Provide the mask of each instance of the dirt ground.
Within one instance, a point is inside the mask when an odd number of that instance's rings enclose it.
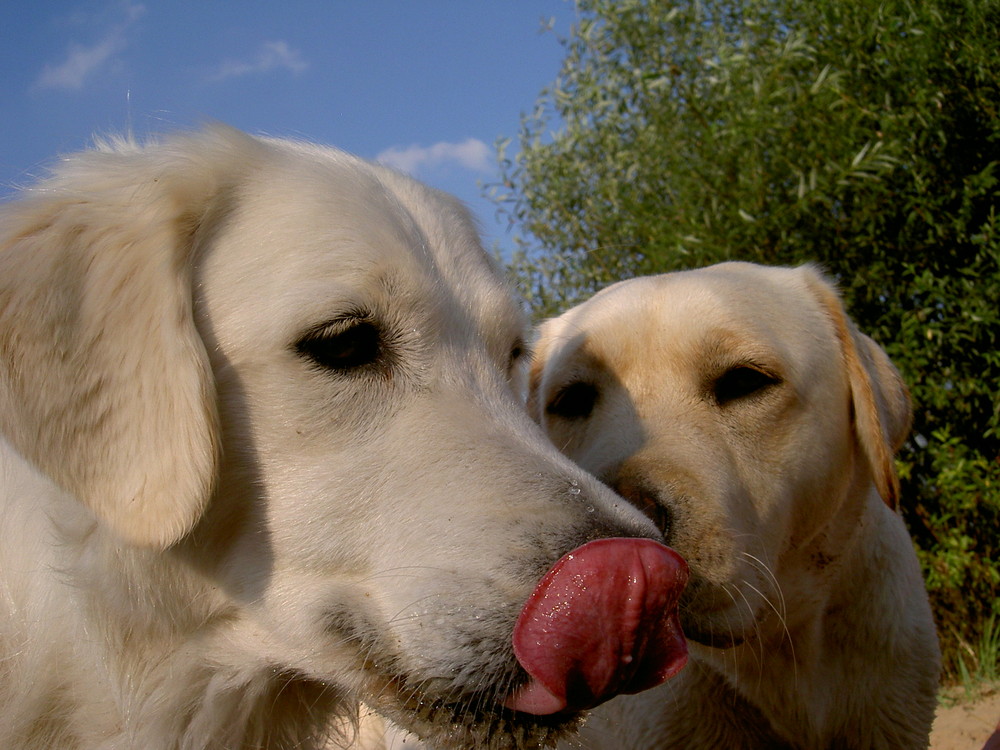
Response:
[[[958,701],[955,705],[939,706],[931,737],[930,750],[982,750],[984,744],[1000,720],[1000,685],[983,690],[983,695],[977,700],[967,701],[962,698],[960,692],[952,693]]]

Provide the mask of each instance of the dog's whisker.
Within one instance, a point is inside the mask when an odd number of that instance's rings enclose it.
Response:
[[[416,571],[426,573],[427,580],[439,580],[443,577],[459,575],[456,571],[444,568],[424,565],[411,565],[388,568],[383,568],[357,580],[362,583],[387,578],[405,578],[409,577],[420,578]]]
[[[745,580],[740,582],[742,584],[734,586],[739,594],[747,613],[747,617],[751,625],[755,635],[752,652],[755,656],[757,665],[756,673],[759,675],[762,670],[765,661],[764,648],[764,644],[756,614],[757,610],[750,601],[743,589],[743,585],[752,588]]]
[[[720,587],[727,595],[731,600],[735,608],[739,608],[739,601],[730,589],[730,585],[726,583],[721,583]],[[730,642],[735,642],[739,640],[733,626],[732,622],[727,620],[727,626]],[[733,665],[733,675],[734,685],[738,687],[740,678],[735,659]],[[725,658],[730,659],[730,654],[726,651]]]
[[[795,650],[795,644],[787,624],[787,612],[785,599],[781,588],[776,577],[768,566],[757,557],[747,552],[743,552],[743,556],[747,558],[756,568],[766,575],[768,580],[772,583],[774,592],[778,595],[778,606],[766,595],[747,581],[747,586],[756,591],[763,601],[776,615],[781,625],[784,638],[788,645],[793,671],[793,683],[798,685],[798,662]]]
[[[787,634],[787,628],[785,620],[785,616],[781,609],[773,603],[769,597],[759,589],[747,580],[743,580],[742,584],[758,595],[762,603],[766,605],[776,616]]]
[[[759,558],[749,552],[743,551],[741,554],[747,559],[771,581],[774,592],[778,595],[779,600],[781,617],[784,618],[787,611],[786,604],[783,591],[777,578],[769,566]]]
[[[784,598],[782,597],[780,588],[776,588],[780,598],[779,602],[780,608],[775,606],[771,599],[765,595],[750,583],[746,582],[747,586],[757,592],[761,597],[764,602],[775,614],[780,622],[784,638],[787,643],[789,648],[791,661],[793,668],[793,681],[797,686],[798,682],[798,662],[795,651],[795,644],[788,626],[786,612],[784,608]]]
[[[788,628],[784,613],[777,608],[768,596],[767,596],[748,581],[744,581],[744,584],[760,596],[761,600],[775,613],[781,625],[785,639],[787,642],[791,651],[791,656],[793,672],[793,683],[798,685],[798,675],[797,662],[794,651],[794,643]],[[762,663],[764,658],[764,640],[760,622],[755,617],[754,624],[755,631],[758,633],[758,641],[760,648],[760,658]]]
[[[391,625],[397,625],[417,622],[425,618],[439,618],[441,615],[441,611],[432,612],[425,608],[418,608],[417,605],[421,602],[432,601],[440,598],[439,594],[428,594],[428,595],[412,601],[398,610],[387,618],[387,623]]]

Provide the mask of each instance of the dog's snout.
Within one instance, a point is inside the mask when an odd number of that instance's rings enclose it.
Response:
[[[669,538],[669,534],[672,524],[672,515],[670,509],[661,496],[660,492],[638,477],[630,475],[620,475],[606,482],[614,491],[628,501],[654,522],[665,538]]]
[[[638,512],[635,503],[613,492],[611,488],[590,476],[569,480],[562,508],[570,514],[564,517],[567,523],[557,530],[552,528],[543,536],[547,542],[534,544],[536,549],[545,551],[544,557],[532,561],[547,570],[559,557],[575,547],[604,538],[644,538],[662,542],[662,535],[647,513]]]

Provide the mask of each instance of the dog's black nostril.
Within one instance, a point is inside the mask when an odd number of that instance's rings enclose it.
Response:
[[[646,497],[642,497],[642,505],[636,506],[654,522],[665,538],[669,539],[669,534],[672,524],[672,516],[670,510],[665,506],[657,501]]]
[[[609,483],[612,489],[636,507],[654,522],[665,538],[669,538],[669,534],[672,524],[672,515],[670,509],[658,499],[658,493],[645,487],[640,483],[628,480],[621,480]]]

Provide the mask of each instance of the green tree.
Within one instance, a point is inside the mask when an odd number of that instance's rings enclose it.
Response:
[[[885,346],[911,386],[916,410],[914,432],[899,458],[906,517],[924,568],[950,670],[957,671],[964,648],[1000,610],[1000,217],[1000,0],[577,0],[578,19],[564,45],[567,54],[560,75],[522,122],[516,157],[507,157],[511,142],[501,142],[501,182],[491,187],[494,198],[523,233],[510,265],[539,315],[553,314],[617,279],[734,259],[786,264],[818,260],[838,280],[854,320]]]

